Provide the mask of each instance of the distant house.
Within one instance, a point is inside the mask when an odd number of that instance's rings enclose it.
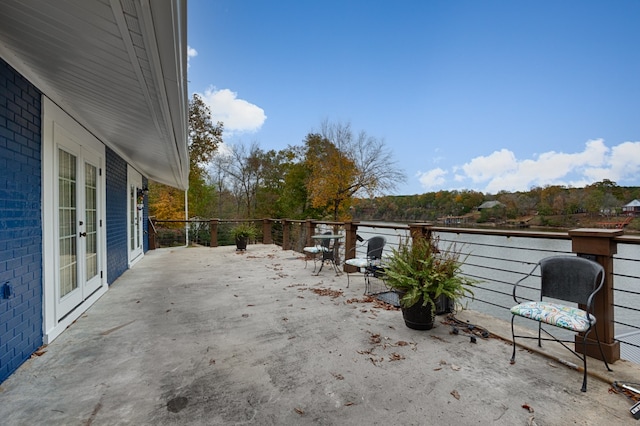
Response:
[[[0,384],[42,345],[50,343],[105,293],[113,282],[145,255],[148,249],[147,228],[148,203],[145,190],[149,179],[186,191],[188,184],[189,161],[187,141],[188,109],[186,45],[186,0],[66,1],[34,0],[1,0],[0,11]]]
[[[621,208],[624,214],[631,216],[640,216],[640,200],[636,199],[635,199]]]
[[[486,209],[491,209],[497,207],[506,207],[504,204],[498,201],[494,200],[490,201],[487,201],[483,203],[479,206],[477,208],[478,212]]]

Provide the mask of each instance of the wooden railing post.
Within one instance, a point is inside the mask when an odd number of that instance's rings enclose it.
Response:
[[[597,319],[596,326],[597,330],[607,362],[613,362],[620,359],[620,347],[619,342],[615,341],[614,319],[613,264],[613,255],[617,253],[617,245],[614,238],[623,234],[624,230],[604,229],[593,229],[581,228],[569,231],[569,235],[572,239],[572,251],[580,256],[591,259],[603,266],[605,273],[603,288],[597,294],[594,301],[594,314]],[[594,358],[601,359],[601,355],[596,345],[587,345],[587,355]],[[576,336],[575,343],[576,352],[582,353],[583,349],[580,339]],[[588,338],[587,343],[597,343],[592,339]]]
[[[271,244],[273,243],[272,232],[272,223],[271,219],[263,219],[263,224],[262,228],[263,236],[263,244]]]
[[[354,258],[356,253],[357,235],[358,222],[344,222],[345,236],[345,261],[349,259]],[[358,268],[343,263],[343,271],[350,273],[357,272]]]
[[[210,247],[218,247],[218,227],[219,219],[211,219],[210,222],[210,236],[211,238]]]
[[[282,219],[281,224],[282,222],[282,233],[283,237],[282,246],[283,250],[290,250],[291,248],[290,235],[290,222],[286,219]]]
[[[430,239],[431,238],[433,223],[419,223],[409,224],[410,235],[412,240],[419,238],[426,238]]]
[[[314,244],[311,237],[315,234],[315,226],[316,226],[314,221],[310,219],[307,219],[304,224],[306,232],[306,238],[305,245],[307,246],[311,246]]]
[[[149,250],[155,250],[157,247],[157,232],[155,227],[154,218],[149,217],[148,220],[149,225],[148,228],[149,229],[148,234],[148,242]]]

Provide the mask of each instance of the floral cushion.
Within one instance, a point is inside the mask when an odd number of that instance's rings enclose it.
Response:
[[[578,332],[583,332],[588,330],[590,325],[588,320],[586,311],[578,308],[552,303],[541,301],[537,302],[533,301],[520,304],[511,308],[511,313],[513,314],[559,327]],[[591,325],[595,324],[596,318],[590,314],[591,321]]]

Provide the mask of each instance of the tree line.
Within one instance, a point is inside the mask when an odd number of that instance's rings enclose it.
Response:
[[[190,166],[188,198],[189,217],[234,219],[267,217],[274,218],[342,220],[348,219],[355,199],[382,195],[392,191],[406,178],[382,140],[369,135],[363,131],[355,133],[349,124],[321,122],[320,131],[307,133],[300,145],[290,145],[284,150],[262,150],[258,143],[226,145],[223,140],[223,122],[213,123],[209,109],[197,94],[189,101],[189,144]],[[150,214],[160,220],[184,219],[184,195],[181,191],[150,181],[149,206]]]
[[[582,213],[595,218],[619,215],[624,205],[635,199],[640,199],[640,187],[621,187],[611,180],[605,179],[582,188],[571,188],[556,185],[543,187],[534,187],[528,191],[514,192],[501,192],[493,194],[465,190],[461,191],[440,191],[408,196],[388,196],[358,200],[352,211],[353,218],[359,220],[409,221],[434,221],[451,216],[460,217],[476,213],[473,222],[516,220],[536,215],[540,217],[543,225],[560,226],[553,217],[574,215]],[[499,201],[495,207],[478,212],[477,208],[487,201]]]
[[[432,221],[447,216],[463,216],[475,211],[483,202],[491,200],[500,201],[499,206],[481,213],[477,221],[514,219],[533,214],[546,216],[588,213],[593,215],[614,214],[625,204],[640,197],[640,187],[619,187],[615,182],[605,179],[582,188],[569,188],[562,186],[535,187],[528,191],[491,194],[468,190],[438,191],[415,195],[389,196],[406,178],[382,140],[369,135],[365,131],[354,132],[349,124],[322,121],[319,132],[309,132],[298,145],[290,145],[284,150],[264,150],[256,143],[227,146],[223,140],[223,122],[213,123],[209,108],[196,93],[189,102],[189,146],[190,166],[188,198],[188,217],[232,219],[255,218],[274,218],[340,220]],[[185,219],[184,192],[150,181],[149,205],[150,214],[160,220]]]

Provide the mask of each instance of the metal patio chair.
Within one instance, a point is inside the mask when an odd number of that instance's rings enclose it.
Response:
[[[513,298],[517,305],[511,308],[512,318],[511,322],[513,345],[513,351],[511,363],[515,363],[516,345],[516,337],[521,338],[537,339],[540,348],[542,340],[559,342],[567,349],[583,361],[583,369],[584,373],[582,391],[586,393],[587,385],[587,343],[587,337],[591,331],[595,329],[596,340],[602,358],[608,371],[612,371],[609,367],[601,345],[596,326],[596,318],[593,314],[594,295],[602,288],[605,276],[604,269],[600,264],[582,257],[563,255],[546,257],[538,262],[530,273],[518,281],[513,288]],[[522,282],[533,274],[540,267],[541,287],[539,291],[539,300],[523,301],[518,299],[517,292]],[[543,323],[578,333],[582,339],[582,355],[566,344],[575,340],[565,340],[556,337],[548,331],[542,328]],[[538,321],[538,337],[519,335],[515,335],[514,320],[517,316]],[[562,302],[571,302],[580,306],[568,305]],[[548,337],[541,337],[541,332],[545,333]]]
[[[314,268],[313,273],[316,269],[317,261],[322,258],[322,254],[330,252],[330,242],[332,242],[328,239],[322,241],[318,243],[318,242],[313,246],[304,247],[303,251],[305,254],[305,269],[307,266],[307,262],[311,257],[314,262]],[[324,235],[330,235],[333,233],[330,231],[324,233]]]
[[[386,240],[383,236],[375,236],[363,241],[363,244],[366,244],[366,253],[364,257],[356,257],[348,259],[344,262],[347,265],[354,266],[364,275],[365,285],[365,290],[364,294],[369,294],[370,290],[370,278],[373,277],[380,278],[383,271],[382,260],[382,256]],[[347,273],[348,282],[347,287],[349,287],[349,273]]]

